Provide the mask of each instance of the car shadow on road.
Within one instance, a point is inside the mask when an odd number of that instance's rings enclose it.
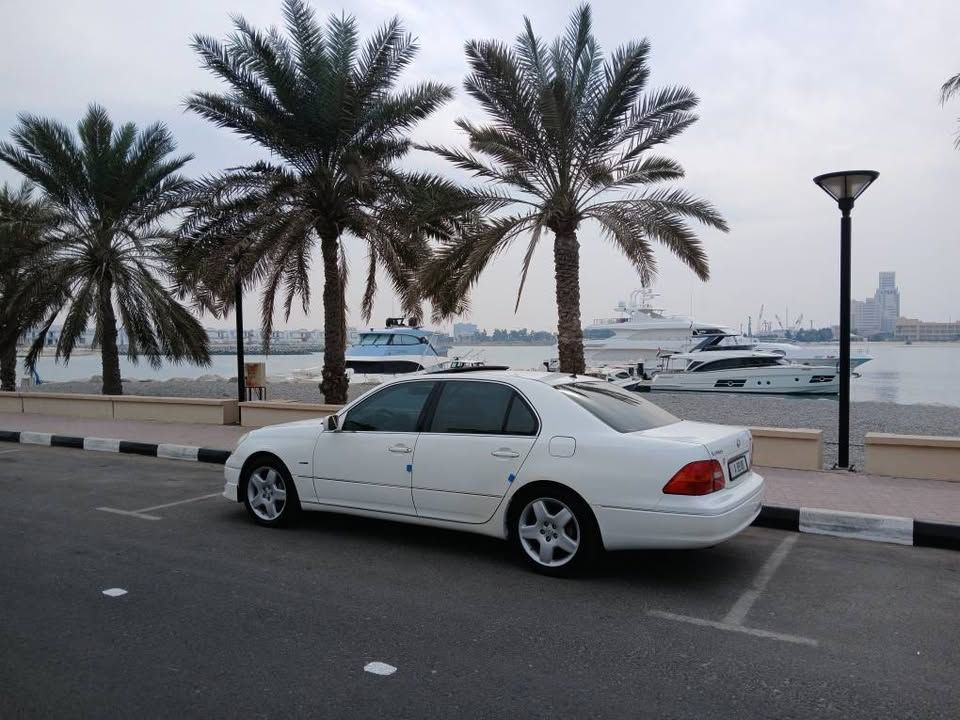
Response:
[[[384,545],[394,553],[408,551],[413,561],[419,558],[435,563],[471,561],[486,569],[527,570],[514,548],[500,539],[461,531],[337,513],[311,511],[303,513],[292,526],[279,532],[296,538],[296,544],[312,545],[318,535],[326,536],[325,542],[342,541],[353,552],[369,555],[369,562],[382,561]],[[604,584],[653,585],[661,589],[706,590],[737,577],[750,578],[763,562],[776,537],[764,537],[759,530],[750,530],[744,535],[713,548],[682,550],[643,550],[610,552],[602,555],[585,577]],[[237,505],[237,510],[225,514],[224,521],[248,526],[259,532],[277,532],[256,527],[243,509]]]

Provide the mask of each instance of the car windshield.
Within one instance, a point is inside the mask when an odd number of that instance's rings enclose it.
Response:
[[[623,433],[642,431],[679,422],[678,418],[650,402],[631,393],[604,383],[570,383],[557,386],[558,390],[616,431]]]

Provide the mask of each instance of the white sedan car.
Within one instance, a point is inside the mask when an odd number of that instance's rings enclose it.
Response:
[[[422,374],[382,384],[329,417],[261,428],[244,436],[226,463],[224,497],[244,504],[254,520],[269,527],[284,524],[301,510],[333,511],[464,530],[508,539],[534,569],[549,574],[570,574],[584,567],[603,549],[706,547],[728,540],[752,523],[762,507],[763,478],[751,470],[752,439],[748,429],[682,421],[640,397],[599,380],[556,373],[479,371]]]

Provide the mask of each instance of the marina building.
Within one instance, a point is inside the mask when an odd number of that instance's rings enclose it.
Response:
[[[897,322],[895,328],[895,339],[903,341],[960,341],[960,322],[927,322],[916,319],[906,318],[900,318]]]

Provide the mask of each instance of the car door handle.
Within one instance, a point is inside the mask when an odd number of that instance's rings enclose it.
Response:
[[[512,450],[508,448],[501,448],[490,453],[492,456],[502,458],[519,458],[519,453]]]
[[[402,444],[399,444],[388,447],[389,452],[406,454],[412,452],[412,448]]]

